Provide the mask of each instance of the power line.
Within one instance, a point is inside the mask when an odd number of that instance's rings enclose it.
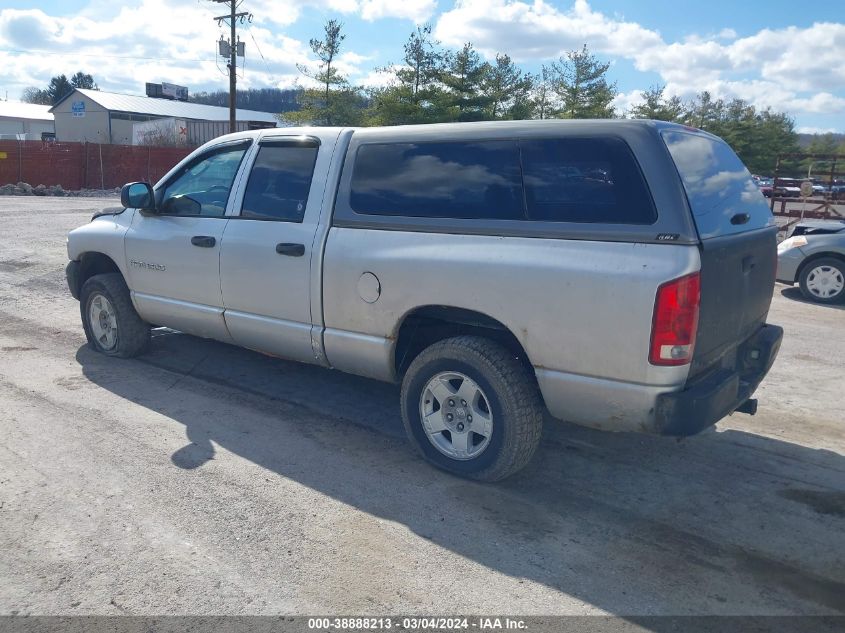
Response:
[[[174,57],[168,58],[137,56],[111,55],[96,53],[87,54],[73,53],[73,57],[91,57],[111,59],[145,60],[150,61],[187,62],[214,63],[214,60],[189,58],[176,58]],[[59,53],[36,49],[14,49],[0,48],[0,52],[23,54],[33,54],[53,56],[67,57],[69,53],[65,52]]]
[[[253,33],[251,28],[248,28],[247,31],[249,34],[256,47],[256,49],[264,63],[265,69],[269,75],[273,75],[267,60],[263,54]]]

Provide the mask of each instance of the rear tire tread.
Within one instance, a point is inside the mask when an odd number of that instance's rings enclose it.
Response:
[[[454,359],[481,367],[488,381],[493,382],[498,381],[504,384],[504,389],[496,394],[503,407],[508,410],[509,425],[503,427],[501,421],[494,428],[501,432],[504,427],[506,433],[499,455],[490,466],[482,470],[467,473],[438,463],[439,467],[480,481],[493,482],[501,480],[524,468],[534,456],[541,438],[544,414],[544,408],[537,383],[526,367],[505,348],[491,340],[475,336],[459,336],[434,343],[419,354],[410,365],[403,381],[401,398],[404,404],[409,397],[417,399],[419,394],[408,394],[410,379],[427,363],[445,358]],[[414,435],[406,411],[407,405],[403,405],[402,409],[404,425],[409,438],[419,453],[429,461],[428,457]]]

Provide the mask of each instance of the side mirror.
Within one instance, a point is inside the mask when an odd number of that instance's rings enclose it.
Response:
[[[149,183],[141,182],[135,182],[124,185],[121,190],[121,204],[126,208],[134,208],[151,211],[155,211],[155,200],[153,190]]]

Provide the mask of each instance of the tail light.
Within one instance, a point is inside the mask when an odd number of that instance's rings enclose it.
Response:
[[[698,324],[700,301],[700,274],[697,272],[662,284],[657,290],[653,318],[649,359],[650,364],[664,366],[677,366],[689,363],[692,358]]]

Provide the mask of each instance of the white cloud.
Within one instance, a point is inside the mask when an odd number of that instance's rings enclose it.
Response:
[[[373,70],[368,73],[357,78],[355,82],[360,85],[375,88],[381,88],[395,83],[395,70],[400,67],[396,65],[386,68],[378,68]]]
[[[593,11],[585,0],[576,0],[571,10],[563,12],[541,0],[536,0],[532,3],[504,0],[459,0],[453,9],[442,14],[436,24],[435,35],[445,43],[457,47],[470,40],[486,57],[494,57],[495,53],[504,51],[517,61],[540,58],[553,58],[568,50],[579,48],[586,42],[591,48],[613,54],[625,55],[630,51],[653,46],[661,42],[659,35],[635,23],[615,20]]]
[[[817,134],[838,133],[839,130],[832,128],[826,128],[811,126],[799,126],[794,130],[800,134]]]
[[[216,56],[216,41],[229,33],[215,23],[213,17],[222,13],[220,6],[194,0],[140,0],[131,6],[123,6],[99,18],[92,12],[83,11],[74,16],[58,18],[37,9],[0,9],[0,38],[8,48],[29,51],[21,53],[0,52],[0,82],[14,98],[27,86],[43,86],[50,77],[60,73],[70,75],[79,70],[91,73],[102,89],[143,94],[145,82],[167,81],[188,86],[192,92],[227,88],[225,60]],[[301,77],[296,64],[314,64],[307,43],[283,35],[279,25],[295,19],[302,4],[294,0],[250,0],[249,8],[257,15],[252,24],[239,27],[239,33],[246,46],[247,55],[243,72],[239,74],[239,87],[290,86]],[[340,60],[345,72],[360,73],[359,64],[367,59],[348,50]],[[314,0],[309,3],[337,10],[355,10],[358,4],[350,0]]]
[[[437,6],[437,0],[363,0],[360,4],[361,16],[366,20],[371,21],[383,18],[394,18],[407,19],[417,23],[421,23],[428,19],[434,12]]]
[[[643,102],[643,91],[636,89],[626,93],[621,91],[612,102],[613,107],[618,111],[625,112],[631,109],[633,106],[638,105]]]
[[[734,41],[729,47],[729,55],[737,68],[746,65],[758,68],[763,76],[775,78],[786,87],[799,90],[815,90],[821,88],[833,90],[845,89],[845,66],[842,62],[845,51],[845,23],[816,23],[807,28],[790,27],[778,30],[765,29],[752,36]]]
[[[845,23],[818,23],[806,28],[792,27],[776,30],[765,29],[752,36],[739,38],[734,30],[726,27],[710,39],[692,35],[682,41],[668,42],[656,31],[618,16],[608,16],[591,8],[587,0],[578,0],[566,11],[540,0],[459,0],[453,9],[441,14],[434,32],[445,44],[456,47],[469,40],[489,59],[501,50],[519,61],[553,59],[585,44],[594,52],[604,56],[630,59],[638,70],[658,73],[666,84],[666,94],[689,97],[702,90],[709,90],[717,97],[741,97],[760,107],[770,107],[795,113],[833,114],[845,111],[845,98],[835,94],[845,89]],[[617,98],[617,107],[634,105],[637,90]]]
[[[837,125],[836,116],[845,112],[845,23],[821,22],[802,28],[765,29],[743,38],[730,28],[673,42],[647,26],[593,9],[587,0],[489,0],[458,0],[436,18],[435,36],[453,48],[470,40],[488,59],[503,51],[521,63],[550,60],[585,44],[608,61],[627,59],[639,71],[659,74],[668,94],[688,98],[706,89],[716,97],[745,99],[757,106],[785,110],[817,126]],[[0,52],[0,82],[14,99],[25,86],[42,86],[56,73],[91,72],[104,89],[141,94],[145,81],[170,81],[187,85],[192,91],[226,89],[225,61],[216,58],[215,41],[227,31],[211,19],[225,11],[221,5],[195,0],[90,0],[87,6],[73,15],[59,18],[39,9],[0,9],[0,38],[4,48],[26,50],[31,53]],[[437,0],[250,0],[245,6],[256,15],[254,23],[239,30],[247,48],[245,75],[238,80],[241,87],[311,85],[297,72],[296,64],[316,65],[307,43],[283,34],[305,14],[352,20],[406,19],[418,23],[435,15]],[[392,74],[372,69],[385,61],[378,55],[364,55],[353,49],[362,42],[347,41],[337,66],[356,85],[386,85]],[[641,90],[631,90],[619,95],[613,105],[624,111],[641,100]]]

